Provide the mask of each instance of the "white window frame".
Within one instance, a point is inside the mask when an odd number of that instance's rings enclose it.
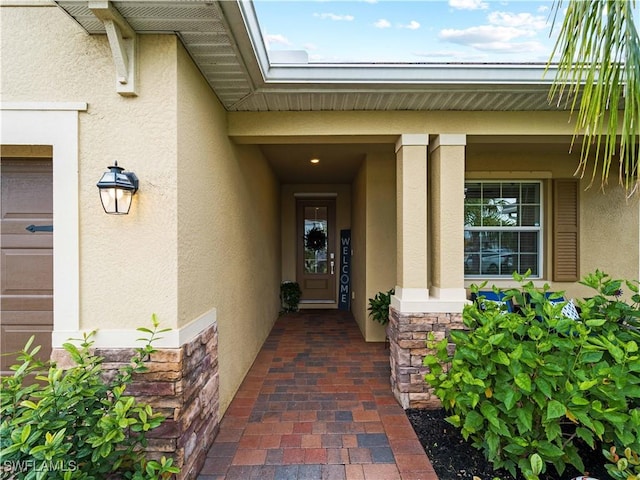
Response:
[[[546,231],[544,214],[545,210],[544,200],[545,198],[544,181],[538,179],[524,178],[498,178],[494,179],[478,178],[465,178],[465,192],[467,184],[476,183],[482,183],[501,184],[508,183],[512,184],[516,183],[520,184],[525,183],[537,183],[540,189],[539,193],[540,197],[539,212],[539,226],[502,227],[498,226],[488,227],[471,227],[463,226],[463,231],[479,232],[494,231],[500,232],[509,231],[525,232],[530,231],[538,232],[538,263],[537,268],[538,274],[528,277],[532,279],[543,279],[543,274],[544,258],[545,254],[544,249]],[[512,278],[511,274],[507,275],[477,274],[464,274],[465,280],[486,279],[490,279],[503,280]]]

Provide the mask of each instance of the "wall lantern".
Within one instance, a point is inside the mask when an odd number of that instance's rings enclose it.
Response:
[[[106,214],[128,214],[131,204],[132,198],[138,189],[138,179],[134,172],[124,172],[123,168],[118,166],[117,160],[114,165],[107,167],[111,170],[104,173],[97,186],[99,188],[102,205]]]

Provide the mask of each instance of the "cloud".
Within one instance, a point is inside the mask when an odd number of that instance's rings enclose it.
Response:
[[[446,42],[467,46],[479,51],[498,53],[529,53],[536,55],[545,50],[541,42],[536,40],[540,31],[549,28],[546,21],[545,17],[528,13],[514,13],[502,11],[488,13],[487,18],[489,24],[471,27],[464,29],[444,29],[440,31],[439,38]]]
[[[420,28],[420,23],[414,20],[405,25],[400,25],[400,28],[403,28],[412,30],[416,30]]]
[[[535,41],[527,42],[503,42],[497,41],[482,44],[477,46],[471,45],[475,48],[496,53],[524,53],[535,54],[544,51],[544,48],[541,43]]]
[[[284,35],[278,34],[267,34],[264,38],[265,43],[267,48],[273,45],[278,45],[291,46],[292,44]]]
[[[482,44],[502,41],[503,42],[515,39],[524,36],[532,36],[533,34],[524,30],[512,27],[497,26],[491,25],[482,25],[461,30],[455,29],[445,29],[440,31],[439,38],[449,42],[466,45],[475,44]]]
[[[419,29],[421,26],[419,22],[413,20],[406,24],[396,24],[396,28],[415,30]],[[386,19],[380,19],[373,23],[374,27],[381,29],[387,28],[391,28],[392,26],[391,22]]]
[[[534,55],[544,52],[545,48],[542,43],[535,40],[536,32],[533,30],[507,26],[493,25],[484,25],[461,30],[451,29],[445,29],[440,32],[439,38],[444,41],[456,44],[468,46],[479,51],[499,53],[526,53]]]
[[[384,19],[378,19],[373,25],[377,28],[389,28],[391,27],[391,23],[388,20]]]
[[[449,6],[456,9],[463,10],[470,10],[489,9],[489,4],[481,0],[449,0]]]
[[[342,15],[331,13],[314,13],[313,16],[319,18],[323,20],[328,19],[334,21],[353,21],[355,17],[351,15]]]
[[[548,28],[547,22],[545,16],[535,16],[529,13],[514,13],[495,11],[497,12],[492,12],[488,15],[488,19],[491,24],[510,27],[524,27],[525,29],[540,30]]]

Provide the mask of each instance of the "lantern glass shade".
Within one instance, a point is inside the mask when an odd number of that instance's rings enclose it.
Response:
[[[128,214],[131,205],[132,195],[131,191],[127,191],[120,188],[106,188],[100,190],[100,195],[103,207],[106,213],[113,214]]]
[[[109,214],[128,214],[131,204],[133,195],[136,193],[138,186],[138,180],[136,176],[133,172],[124,172],[123,168],[117,166],[117,161],[114,166],[109,167],[110,171],[104,173],[97,185],[99,189],[101,201],[105,212]]]

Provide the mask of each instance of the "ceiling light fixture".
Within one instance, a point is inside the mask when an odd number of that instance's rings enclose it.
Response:
[[[312,158],[309,163],[316,164],[320,163],[320,159],[316,158]]]

